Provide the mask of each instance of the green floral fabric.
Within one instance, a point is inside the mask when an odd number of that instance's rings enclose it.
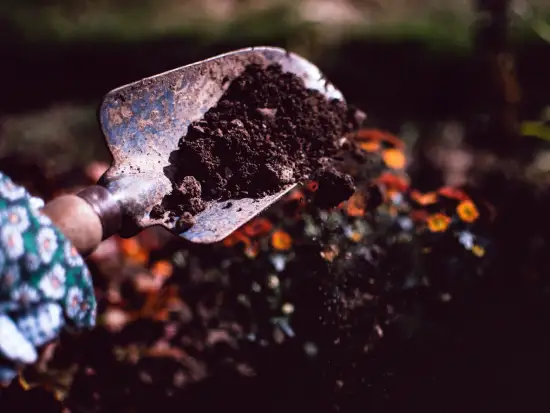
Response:
[[[17,366],[34,363],[37,359],[37,348],[56,338],[63,329],[78,329],[89,328],[95,325],[96,305],[90,273],[83,259],[72,245],[54,225],[49,218],[40,211],[44,204],[42,200],[32,196],[23,188],[14,184],[8,177],[0,173],[0,382],[9,382],[17,373]]]

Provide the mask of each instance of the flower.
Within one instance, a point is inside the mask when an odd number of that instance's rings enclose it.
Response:
[[[76,317],[80,309],[80,305],[83,300],[83,295],[81,290],[77,286],[72,286],[67,293],[66,304],[65,308],[68,315],[71,319]]]
[[[80,266],[83,265],[83,260],[82,258],[76,249],[68,239],[65,243],[64,248],[64,254],[66,262],[69,266],[74,267]]]
[[[53,223],[49,217],[43,212],[39,210],[40,211],[37,211],[35,215],[41,225],[48,227],[52,226],[54,224]]]
[[[58,247],[57,236],[54,229],[50,227],[42,227],[38,232],[36,238],[38,251],[41,261],[45,264],[49,264],[52,260],[54,254]]]
[[[404,201],[404,196],[401,192],[395,191],[388,191],[387,193],[390,201],[395,205],[401,205]]]
[[[411,190],[410,195],[411,199],[418,204],[424,206],[431,205],[437,202],[437,193],[435,192],[422,193],[416,190]]]
[[[409,183],[407,178],[403,176],[398,176],[393,173],[389,172],[383,172],[380,176],[375,183],[379,183],[385,187],[389,190],[393,190],[403,192],[407,190],[409,186]]]
[[[479,211],[478,210],[472,201],[467,200],[461,202],[457,207],[457,212],[461,220],[466,222],[471,223],[478,219],[479,215]]]
[[[358,242],[362,239],[363,235],[350,226],[346,226],[344,229],[344,233],[346,237],[354,242]]]
[[[294,305],[290,303],[284,303],[281,309],[284,314],[288,315],[293,313],[294,311]]]
[[[243,227],[243,231],[247,236],[252,237],[260,236],[268,233],[272,228],[272,224],[268,219],[262,218],[256,218],[248,224]]]
[[[56,300],[61,299],[65,293],[65,283],[66,279],[65,270],[60,264],[56,264],[49,271],[45,273],[39,284],[39,288],[46,297]]]
[[[38,213],[44,206],[45,205],[43,200],[41,198],[35,197],[30,197],[29,200],[29,205],[33,212]]]
[[[232,233],[223,240],[223,245],[226,247],[232,247],[236,245],[240,242],[243,242],[245,245],[249,243],[248,238],[245,236],[241,234],[239,230],[236,231]]]
[[[364,140],[369,141],[367,140],[379,141],[384,140],[386,134],[387,133],[378,129],[373,129],[365,128],[357,131],[353,132],[352,137],[356,139],[357,140]]]
[[[439,195],[443,196],[447,198],[453,199],[461,201],[468,200],[470,199],[468,195],[464,192],[461,190],[455,188],[449,187],[443,187],[438,190]]]
[[[92,289],[83,289],[73,285],[67,292],[65,300],[65,312],[67,316],[73,323],[75,325],[81,328],[86,327],[92,327],[96,324],[97,308],[96,302],[94,298]],[[89,277],[89,274],[84,274],[88,277]]]
[[[11,298],[14,301],[24,306],[27,306],[32,303],[36,303],[40,301],[40,297],[37,289],[25,283],[16,288],[12,291]]]
[[[29,218],[27,212],[25,208],[20,206],[12,206],[5,211],[5,217],[7,224],[12,226],[18,230],[18,231],[23,232],[27,230],[30,224]]]
[[[443,232],[447,229],[451,222],[451,218],[441,213],[437,213],[428,217],[427,222],[428,227],[430,231],[435,232]]]
[[[16,185],[9,178],[3,177],[6,179],[0,180],[0,196],[10,201],[15,201],[20,199],[25,196],[26,192],[24,188]]]
[[[414,224],[413,220],[409,217],[402,217],[398,218],[398,223],[402,230],[409,231],[413,229],[414,225]]]
[[[429,213],[425,210],[417,209],[419,210],[413,210],[409,213],[409,217],[414,221],[412,222],[422,222],[427,221],[429,217]]]
[[[289,250],[292,246],[292,239],[289,234],[282,230],[277,230],[272,234],[271,241],[272,247],[278,250]]]
[[[128,260],[136,263],[144,265],[147,261],[149,257],[148,251],[142,246],[137,237],[134,237],[126,239],[120,239],[120,243],[123,254]]]
[[[365,141],[367,142],[363,142],[359,143],[359,147],[363,150],[369,153],[375,152],[379,150],[381,146],[379,141]]]
[[[253,242],[246,246],[244,250],[245,255],[250,258],[252,259],[257,257],[260,251],[259,243],[257,241],[253,241]]]
[[[286,260],[284,256],[280,254],[275,254],[270,257],[270,259],[272,264],[277,272],[282,272],[285,268],[286,264]]]
[[[36,347],[41,346],[57,336],[64,324],[64,320],[62,314],[63,310],[59,304],[50,302],[37,307],[35,310],[16,320],[16,323],[23,336]]]
[[[467,231],[462,231],[459,236],[459,242],[468,250],[472,250],[472,249],[474,245],[474,236],[471,232]]]
[[[268,287],[274,289],[278,288],[280,286],[280,282],[279,278],[275,275],[270,275],[268,278]]]
[[[382,156],[384,162],[389,168],[396,169],[403,169],[406,165],[406,159],[404,153],[398,149],[391,148],[383,151]]]
[[[356,217],[360,217],[364,215],[366,206],[365,199],[364,195],[359,192],[355,192],[346,202],[346,212],[348,216]]]
[[[394,135],[388,132],[376,129],[371,129],[365,128],[360,130],[353,133],[352,137],[357,140],[364,141],[372,140],[373,141],[387,142],[386,143],[400,149],[404,148],[405,145],[403,141]]]
[[[482,246],[478,245],[474,245],[472,249],[472,253],[478,257],[480,258],[484,256],[486,251],[485,250]]]
[[[9,260],[16,260],[20,258],[24,253],[24,246],[23,239],[21,233],[15,226],[9,225],[5,225],[0,230],[0,240]]]

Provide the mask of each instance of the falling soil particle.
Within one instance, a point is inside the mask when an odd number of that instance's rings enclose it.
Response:
[[[263,66],[250,64],[243,74],[232,82],[216,106],[210,109],[201,120],[194,122],[190,125],[186,136],[181,139],[178,150],[173,154],[174,177],[172,193],[163,200],[162,205],[155,206],[153,218],[163,216],[167,210],[172,218],[182,216],[185,212],[195,216],[206,208],[206,202],[245,198],[259,198],[278,192],[286,186],[319,175],[321,188],[325,184],[330,194],[318,198],[324,206],[334,206],[352,195],[354,188],[351,178],[331,167],[331,161],[341,149],[341,138],[358,127],[362,119],[356,110],[337,99],[329,100],[320,92],[306,88],[303,81],[292,73],[284,73],[280,65]]]
[[[336,206],[343,201],[351,197],[355,191],[355,187],[352,178],[348,175],[340,172],[333,167],[325,167],[314,174],[314,178],[319,184],[318,189],[315,193],[313,202],[320,208],[331,208]]]

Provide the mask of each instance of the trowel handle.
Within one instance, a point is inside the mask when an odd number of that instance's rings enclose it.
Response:
[[[120,206],[105,187],[97,185],[86,188],[75,195],[62,195],[46,204],[43,211],[73,244],[82,256],[86,256],[93,252],[103,240],[118,232],[121,226],[122,215]]]

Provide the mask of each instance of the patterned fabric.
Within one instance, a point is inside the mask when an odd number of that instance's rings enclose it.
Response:
[[[45,203],[40,199],[30,196],[24,188],[16,185],[7,177],[0,172],[0,383],[10,382],[17,374],[17,368],[22,365],[35,363],[38,357],[37,348],[55,339],[62,329],[77,329],[89,328],[95,325],[96,305],[90,273],[82,258],[73,246],[55,226],[48,217],[39,211]]]

